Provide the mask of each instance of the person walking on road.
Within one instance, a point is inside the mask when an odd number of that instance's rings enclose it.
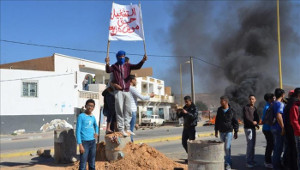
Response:
[[[187,140],[195,140],[196,128],[198,120],[198,111],[196,106],[193,102],[190,96],[184,96],[185,106],[181,109],[178,110],[178,118],[179,118],[183,117],[184,121],[184,128],[182,134],[182,144],[186,152],[187,153],[188,153],[187,142]]]
[[[259,118],[256,107],[255,106],[256,99],[254,95],[249,95],[249,104],[243,107],[243,112],[244,130],[245,134],[247,143],[246,156],[246,167],[251,168],[253,168],[256,164],[254,160],[255,153],[256,135],[256,127],[260,128],[259,127],[258,122],[259,124]]]
[[[273,103],[273,115],[275,120],[276,120],[274,124],[271,127],[271,131],[273,135],[274,141],[274,148],[272,161],[273,167],[276,170],[277,170],[283,169],[281,162],[281,157],[283,150],[284,136],[285,132],[284,129],[283,117],[284,112],[284,103],[282,102],[285,94],[285,91],[282,89],[279,88],[275,89],[275,95],[276,99]]]
[[[300,170],[300,88],[297,88],[294,90],[293,97],[295,100],[291,108],[289,113],[290,115],[290,122],[293,128],[295,139],[296,146],[297,150],[297,158],[298,170]]]
[[[125,51],[120,51],[116,54],[117,62],[111,66],[109,64],[109,60],[108,56],[105,60],[106,62],[106,72],[109,73],[113,73],[113,75],[114,79],[112,83],[114,83],[118,85],[118,87],[114,93],[115,95],[115,106],[118,130],[122,133],[124,137],[128,136],[128,133],[132,135],[133,134],[130,130],[131,110],[131,102],[129,89],[130,87],[130,82],[129,77],[131,70],[136,70],[141,68],[146,60],[147,60],[147,55],[144,55],[143,59],[137,64],[135,64],[125,63],[125,55],[126,55]]]
[[[136,88],[136,84],[137,84],[135,75],[130,75],[130,87],[131,99],[131,103],[132,117],[130,123],[130,129],[133,134],[134,134],[133,132],[135,125],[136,121],[137,105],[137,98],[139,98],[141,100],[146,101],[144,100],[149,100],[154,97],[154,93],[151,93],[150,96],[144,96],[139,93]],[[133,143],[133,135],[131,135],[131,140]]]
[[[272,161],[272,154],[274,146],[273,140],[273,136],[271,130],[271,126],[267,125],[269,124],[264,123],[262,129],[262,131],[266,139],[267,147],[266,145],[265,154],[265,160],[264,164],[266,168],[273,168]],[[264,96],[264,100],[266,101],[266,104],[263,110],[262,120],[264,120],[266,115],[266,112],[269,108],[272,102],[274,102],[275,97],[274,94],[270,93],[266,93]]]
[[[224,141],[225,159],[225,168],[226,170],[230,170],[232,165],[231,158],[231,143],[233,135],[235,140],[239,137],[238,136],[239,125],[237,120],[235,111],[231,108],[229,104],[229,100],[227,96],[222,96],[221,98],[220,96],[220,101],[221,107],[219,107],[217,113],[215,121],[215,128],[214,126],[215,132],[215,137],[219,138],[218,137],[218,132],[220,132],[220,138],[223,143]],[[234,136],[233,133],[232,133],[234,130]]]

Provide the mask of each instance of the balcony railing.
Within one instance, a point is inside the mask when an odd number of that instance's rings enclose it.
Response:
[[[79,91],[79,96],[80,98],[95,99],[99,99],[99,93],[98,92],[86,91]]]
[[[150,98],[150,101],[153,102],[161,102],[170,103],[174,103],[174,96],[168,96],[156,95],[152,98]],[[147,96],[150,94],[144,93],[142,93],[142,95]]]

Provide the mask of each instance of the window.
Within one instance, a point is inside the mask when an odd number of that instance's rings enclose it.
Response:
[[[159,108],[159,117],[163,119],[164,119],[164,108]]]
[[[23,92],[22,95],[24,97],[37,97],[37,87],[38,83],[36,82],[23,82],[22,85]]]

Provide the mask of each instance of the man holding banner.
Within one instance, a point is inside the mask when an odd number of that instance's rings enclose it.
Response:
[[[117,122],[118,131],[122,133],[123,136],[134,135],[134,133],[130,131],[131,109],[131,98],[129,90],[130,86],[130,80],[129,78],[131,70],[136,70],[141,68],[144,63],[147,59],[142,18],[141,9],[140,5],[121,5],[114,3],[112,5],[112,10],[110,19],[109,34],[107,49],[107,56],[105,60],[106,64],[106,73],[112,73],[114,77],[113,83],[115,84],[116,89],[114,93],[115,97],[115,106]],[[117,62],[111,66],[109,64],[109,49],[110,41],[117,41],[115,40],[130,41],[143,41],[145,54],[142,60],[137,64],[132,64],[125,62],[125,58],[126,54],[125,51],[119,51],[116,55]]]
[[[117,61],[114,65],[110,66],[109,63],[109,58],[106,58],[106,72],[109,73],[113,73],[114,77],[114,81],[112,83],[119,85],[115,87],[119,87],[115,90],[114,96],[115,94],[115,106],[117,121],[117,125],[119,132],[121,132],[125,137],[128,136],[127,133],[134,135],[134,133],[130,131],[131,111],[131,95],[129,91],[130,85],[130,78],[129,78],[131,70],[136,70],[141,68],[144,63],[147,59],[147,55],[144,55],[143,59],[137,64],[136,65],[127,63],[125,63],[125,55],[126,55],[125,51],[120,51],[116,54],[117,60]],[[126,132],[124,131],[127,130]]]

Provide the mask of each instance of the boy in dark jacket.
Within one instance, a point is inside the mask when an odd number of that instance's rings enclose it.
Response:
[[[249,104],[243,107],[243,112],[244,128],[247,144],[246,156],[246,160],[247,162],[246,167],[251,168],[255,166],[254,156],[255,154],[256,133],[256,129],[254,128],[258,127],[259,128],[258,124],[259,122],[259,118],[256,107],[254,105],[256,101],[256,99],[254,95],[249,95]]]
[[[187,153],[188,153],[187,146],[187,140],[195,140],[195,134],[196,132],[195,127],[197,126],[198,118],[198,113],[197,109],[190,96],[186,96],[184,97],[185,105],[182,110],[179,110],[179,113],[178,118],[183,117],[184,121],[184,128],[182,134],[182,144]]]
[[[223,143],[224,141],[225,155],[225,168],[226,170],[230,170],[231,168],[231,143],[233,135],[232,133],[234,129],[234,138],[237,139],[238,137],[238,132],[239,126],[238,122],[236,118],[236,114],[229,105],[229,100],[227,96],[222,96],[221,98],[220,96],[220,101],[221,107],[218,108],[215,124],[215,136],[218,137],[218,132],[220,132],[220,138]]]

